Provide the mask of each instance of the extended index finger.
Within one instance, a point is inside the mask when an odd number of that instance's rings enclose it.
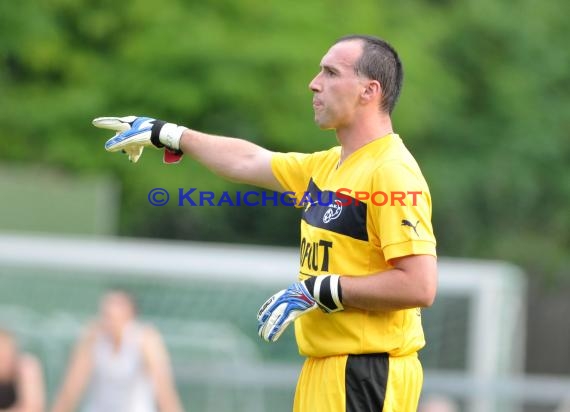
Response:
[[[136,116],[127,116],[125,117],[101,117],[95,118],[92,122],[93,125],[99,128],[107,129],[122,132],[126,131],[130,129],[130,123],[136,119]]]

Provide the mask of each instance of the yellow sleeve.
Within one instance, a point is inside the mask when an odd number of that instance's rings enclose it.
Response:
[[[292,153],[274,153],[272,157],[271,164],[272,170],[274,175],[286,192],[290,192],[290,196],[295,199],[296,204],[299,204],[302,200],[312,174],[314,162],[315,154]]]
[[[399,161],[391,161],[377,169],[373,178],[373,193],[368,204],[371,209],[371,217],[373,224],[373,230],[377,232],[386,261],[403,256],[426,254],[436,256],[436,242],[431,221],[432,207],[429,189],[419,169]]]

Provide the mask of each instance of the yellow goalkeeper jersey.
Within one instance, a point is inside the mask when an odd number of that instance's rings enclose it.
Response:
[[[322,274],[336,274],[352,276],[363,276],[389,270],[391,259],[411,255],[436,255],[436,245],[431,222],[431,199],[428,187],[418,165],[397,134],[390,134],[361,147],[338,166],[341,148],[335,147],[329,150],[310,154],[292,153],[275,153],[272,159],[272,169],[275,176],[285,190],[295,197],[296,204],[302,207],[299,280]],[[305,356],[320,357],[336,355],[386,352],[393,356],[403,356],[417,351],[425,345],[420,309],[412,309],[380,312],[346,308],[346,310],[330,314],[317,310],[300,317],[295,323],[295,331],[300,353]]]

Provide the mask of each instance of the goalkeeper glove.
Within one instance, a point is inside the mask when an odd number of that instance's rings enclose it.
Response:
[[[299,317],[319,307],[326,313],[330,313],[344,310],[342,303],[342,294],[339,275],[322,275],[309,278],[304,281],[294,283],[288,288],[280,291],[273,295],[262,305],[257,315],[258,325],[258,335],[268,342],[276,342],[289,324]]]
[[[180,139],[183,133],[187,128],[152,118],[132,116],[124,117],[101,117],[93,120],[93,125],[97,127],[113,130],[117,132],[115,136],[108,140],[105,144],[105,149],[110,152],[121,151],[127,153],[131,162],[137,162],[140,157],[145,146],[154,146],[158,148],[165,148],[164,157],[164,163],[179,163],[183,153],[180,150]]]

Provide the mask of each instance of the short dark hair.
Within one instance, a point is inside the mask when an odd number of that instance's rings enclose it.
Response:
[[[337,40],[335,44],[345,41],[355,40],[359,40],[363,42],[363,51],[361,56],[355,64],[355,71],[357,75],[362,75],[379,82],[382,88],[382,99],[380,108],[387,113],[391,114],[395,106],[401,91],[403,80],[403,68],[402,63],[395,49],[387,42],[375,36],[363,35],[348,35]]]

